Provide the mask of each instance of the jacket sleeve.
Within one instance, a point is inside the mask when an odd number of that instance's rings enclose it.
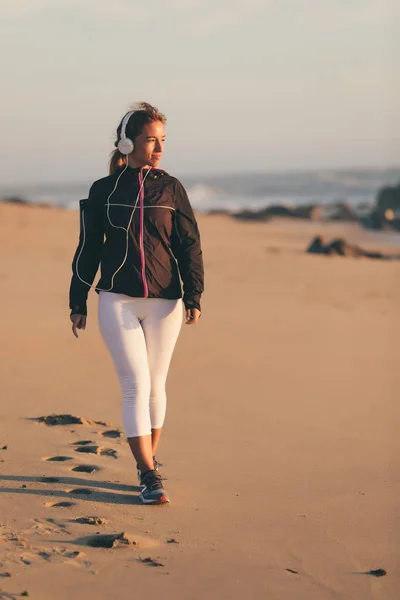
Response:
[[[175,213],[174,226],[171,243],[171,247],[174,255],[177,261],[183,285],[183,301],[186,309],[195,308],[201,310],[200,303],[201,294],[204,290],[204,271],[200,235],[196,219],[188,198],[187,194],[182,184],[176,179],[174,192],[175,204]]]
[[[104,205],[102,201],[95,192],[95,184],[93,184],[89,192],[88,198],[79,201],[80,224],[79,242],[72,263],[72,277],[70,287],[69,300],[70,314],[87,314],[87,298],[89,290],[93,282],[100,263],[103,243],[104,239]]]

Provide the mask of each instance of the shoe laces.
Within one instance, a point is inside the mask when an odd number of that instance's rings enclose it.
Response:
[[[163,488],[162,483],[162,479],[160,475],[154,470],[151,470],[143,475],[141,479],[141,483],[144,483],[148,489],[155,490]]]

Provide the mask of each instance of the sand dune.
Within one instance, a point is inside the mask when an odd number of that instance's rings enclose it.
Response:
[[[139,500],[135,465],[122,430],[119,384],[97,327],[97,294],[90,292],[88,328],[76,341],[70,330],[67,301],[71,262],[77,239],[77,213],[4,204],[0,205],[2,248],[0,271],[2,299],[0,482],[0,598],[19,598],[24,591],[32,598],[49,599],[119,598],[129,594],[178,600],[198,599],[347,600],[396,600],[400,592],[399,542],[400,526],[397,499],[399,495],[399,329],[400,263],[305,255],[304,249],[313,235],[341,236],[371,249],[387,250],[389,237],[348,225],[301,222],[240,223],[223,216],[199,216],[207,272],[202,319],[196,327],[184,327],[176,348],[168,382],[168,408],[164,434],[157,457],[172,501],[168,507],[142,506]]]

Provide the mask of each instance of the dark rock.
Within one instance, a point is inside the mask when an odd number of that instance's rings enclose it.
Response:
[[[362,224],[367,228],[377,230],[400,231],[400,183],[396,186],[385,186],[378,191],[376,199],[376,205],[369,215],[364,215],[360,220]]]
[[[265,213],[270,216],[274,216],[289,217],[293,216],[293,210],[290,209],[282,205],[271,205],[265,209]]]
[[[321,236],[315,236],[306,250],[306,252],[310,253],[323,254],[327,254],[326,244],[324,238]]]
[[[305,252],[328,255],[334,255],[356,257],[363,257],[375,259],[382,259],[391,260],[400,259],[400,255],[396,254],[384,254],[380,252],[367,251],[356,245],[349,244],[346,240],[339,238],[335,239],[327,244],[322,236],[315,236],[312,240],[309,246],[307,248]]]
[[[321,210],[319,206],[313,204],[307,205],[297,207],[292,210],[292,216],[298,218],[315,220],[321,218]]]
[[[386,575],[388,573],[383,569],[378,569],[376,570],[371,570],[365,573],[365,574],[377,577],[381,577]]]
[[[330,220],[339,221],[359,221],[358,217],[354,210],[345,202],[337,202],[333,207],[333,211],[330,217]]]
[[[213,209],[206,211],[206,214],[209,215],[231,215],[231,211],[230,210],[222,209]]]
[[[313,204],[309,204],[305,205],[302,205],[289,208],[282,205],[271,205],[265,209],[266,213],[271,216],[287,217],[291,218],[308,219],[318,219],[320,216],[320,209],[317,205]]]
[[[367,253],[356,245],[352,245],[346,242],[344,239],[339,238],[333,240],[327,247],[327,254],[330,255],[348,256],[355,257],[365,256],[369,253]]]
[[[320,208],[314,204],[308,204],[310,205],[305,205],[289,208],[283,205],[272,205],[259,210],[244,210],[237,213],[233,213],[232,216],[237,219],[243,220],[262,221],[267,221],[273,217],[281,217],[305,219],[316,219],[320,218]]]
[[[27,205],[30,203],[24,198],[19,196],[15,196],[11,195],[12,196],[6,196],[1,199],[2,202],[4,202],[16,204],[22,204]]]
[[[232,213],[232,217],[239,220],[254,221],[266,221],[270,220],[271,216],[267,213],[267,209],[261,209],[263,210],[256,211],[246,210],[236,213]]]
[[[390,209],[396,212],[400,211],[400,184],[393,187],[387,186],[378,191],[376,204],[379,212],[383,213],[387,210]]]
[[[353,572],[353,574],[360,575],[367,575],[377,577],[381,577],[387,575],[387,572],[383,569],[378,569],[374,570],[370,570],[365,572]]]
[[[361,224],[368,229],[376,230],[391,231],[400,231],[400,218],[396,218],[395,214],[390,212],[392,210],[388,208],[386,212],[381,212],[375,208],[370,214],[361,218],[360,219]]]

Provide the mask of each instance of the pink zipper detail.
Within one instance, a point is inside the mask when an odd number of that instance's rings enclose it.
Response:
[[[144,290],[144,297],[147,298],[148,296],[148,289],[146,277],[145,272],[145,259],[143,241],[144,219],[144,191],[142,169],[139,173],[140,197],[140,244],[141,260],[142,278]]]

